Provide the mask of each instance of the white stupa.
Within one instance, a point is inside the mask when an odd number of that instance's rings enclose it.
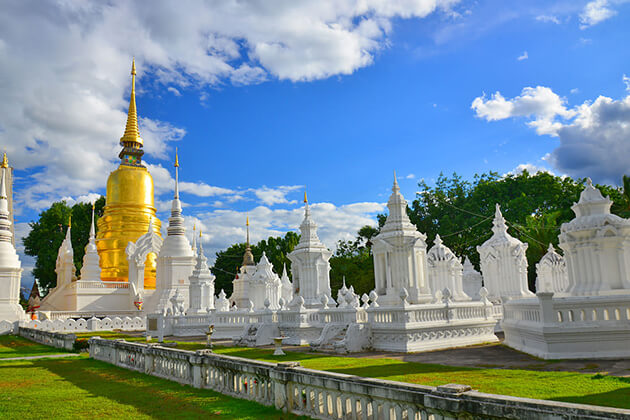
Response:
[[[435,238],[434,245],[429,251],[427,256],[429,271],[429,279],[431,291],[434,295],[438,291],[443,291],[445,287],[450,290],[453,301],[467,301],[472,299],[464,292],[462,283],[463,267],[460,261],[450,249],[444,245],[438,233]]]
[[[306,191],[304,195],[305,215],[300,227],[301,234],[300,241],[288,256],[292,263],[293,283],[296,297],[303,297],[305,308],[316,308],[323,307],[321,300],[323,294],[331,298],[330,277],[330,267],[329,260],[333,253],[320,241],[317,232],[317,226],[311,217]]]
[[[188,307],[189,279],[195,265],[195,259],[190,242],[187,238],[179,195],[178,178],[178,158],[176,152],[175,165],[175,186],[166,238],[164,240],[157,258],[156,281],[156,288],[157,304],[154,309],[158,312],[162,312],[171,306],[170,299],[178,290],[183,299],[185,307]]]
[[[187,314],[199,314],[206,313],[215,308],[214,301],[214,283],[215,277],[210,271],[207,264],[207,259],[203,252],[203,247],[200,231],[200,238],[197,251],[196,264],[192,274],[189,278],[189,298],[190,304]]]
[[[99,257],[95,241],[95,230],[94,215],[95,209],[93,203],[92,208],[91,226],[88,243],[85,248],[85,253],[83,259],[83,265],[81,270],[80,281],[99,281],[100,283],[101,269],[99,263]]]
[[[391,195],[387,204],[389,211],[386,221],[380,232],[373,240],[373,251],[376,293],[379,295],[379,305],[398,305],[401,301],[400,296],[404,288],[408,294],[407,301],[412,304],[429,302],[432,298],[429,288],[427,267],[426,244],[426,235],[418,231],[410,221],[406,211],[407,203],[400,191],[394,172],[394,182]]]
[[[20,283],[22,270],[20,261],[13,244],[13,239],[6,188],[5,171],[1,171],[0,190],[0,320],[5,320],[12,322],[19,321],[27,318],[23,309],[19,303]]]
[[[480,255],[480,267],[483,275],[484,285],[489,293],[488,298],[500,298],[504,300],[516,298],[531,297],[535,295],[528,289],[526,249],[528,245],[511,236],[507,231],[506,221],[502,215],[499,204],[496,204],[495,217],[493,221],[493,236],[477,248]]]

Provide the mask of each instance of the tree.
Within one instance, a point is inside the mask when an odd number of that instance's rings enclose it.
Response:
[[[233,287],[232,283],[242,262],[246,247],[246,243],[239,243],[231,246],[225,250],[216,253],[216,260],[214,265],[211,270],[215,277],[215,291],[218,293],[222,288],[229,297],[232,293]],[[287,256],[295,247],[299,241],[300,236],[294,232],[288,232],[282,237],[270,237],[266,240],[261,241],[251,247],[255,260],[259,260],[264,251],[272,264],[275,272],[281,275],[285,263],[290,276],[291,263]]]
[[[371,246],[367,246],[362,244],[366,239],[360,234],[355,241],[338,241],[335,253],[330,259],[331,273],[330,271],[331,291],[335,299],[338,291],[342,286],[344,277],[345,277],[347,287],[353,286],[355,291],[359,296],[365,293],[369,293],[374,287],[374,265],[371,253]],[[364,228],[359,231],[365,233]]]
[[[72,215],[72,223],[71,238],[73,246],[75,267],[80,270],[82,265],[82,261],[89,238],[92,206],[87,203],[78,203],[71,207],[64,201],[53,203],[50,208],[40,213],[38,221],[29,223],[31,230],[26,238],[22,238],[25,248],[25,253],[36,258],[33,274],[38,281],[43,293],[56,285],[56,274],[55,269],[58,250],[64,239],[67,229],[70,215]],[[95,203],[95,222],[102,214],[105,203],[105,198],[101,196]]]

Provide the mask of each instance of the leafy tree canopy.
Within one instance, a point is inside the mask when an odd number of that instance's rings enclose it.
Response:
[[[64,201],[53,203],[50,208],[40,213],[38,222],[30,222],[31,232],[23,240],[26,254],[36,258],[33,274],[38,281],[43,293],[56,285],[56,275],[55,271],[57,254],[67,230],[70,215],[72,215],[72,225],[71,236],[74,254],[74,260],[77,270],[81,269],[82,261],[89,238],[92,206],[88,203],[77,203],[71,207]],[[102,215],[105,204],[105,197],[101,196],[95,203],[95,221]]]

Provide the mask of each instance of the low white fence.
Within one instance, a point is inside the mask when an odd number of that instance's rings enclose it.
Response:
[[[171,380],[198,388],[209,389],[238,398],[250,400],[296,414],[322,419],[358,419],[427,420],[473,418],[520,419],[628,419],[630,414],[629,410],[520,398],[480,393],[462,385],[451,385],[432,387],[306,369],[293,362],[277,364],[214,354],[204,350],[192,352],[117,340],[104,340],[96,337],[89,340],[91,357],[118,366]]]
[[[50,320],[33,320],[21,323],[21,326],[37,330],[45,331],[66,332],[81,332],[121,330],[122,331],[144,331],[146,327],[145,319],[137,316],[132,318],[130,317],[106,317],[101,319],[93,317],[88,319],[83,318],[75,319],[71,318]]]
[[[18,335],[38,343],[58,348],[62,348],[66,350],[73,350],[76,337],[74,334],[67,334],[45,331],[37,330],[30,328],[18,327]]]

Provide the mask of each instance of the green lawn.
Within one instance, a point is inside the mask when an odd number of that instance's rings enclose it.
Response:
[[[12,335],[2,335],[0,338],[0,359],[18,357],[37,356],[55,354],[68,353],[63,349],[59,349],[36,343],[21,337]]]
[[[303,367],[340,373],[434,386],[450,383],[466,384],[482,392],[540,399],[625,408],[630,409],[630,378],[626,378],[570,372],[483,368],[471,368],[419,363],[386,358],[377,359],[348,357],[306,352],[287,352],[287,356],[272,356],[273,350],[215,346],[215,353],[273,362],[286,361],[299,361]],[[205,344],[198,342],[177,342],[177,349],[194,350],[205,348]],[[102,338],[125,338],[124,334],[112,333],[111,337]],[[134,340],[143,342],[144,338],[138,338]]]
[[[0,412],[3,419],[55,418],[62,419],[126,418],[141,419],[203,418],[276,419],[295,418],[268,407],[244,400],[235,399],[207,390],[201,390],[120,368],[82,356],[68,359],[44,359],[24,361],[0,361]]]

